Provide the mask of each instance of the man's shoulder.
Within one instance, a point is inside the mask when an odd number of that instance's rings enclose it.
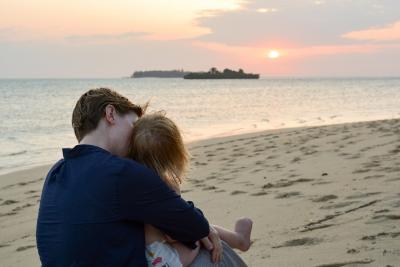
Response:
[[[65,160],[63,159],[61,159],[57,161],[49,170],[47,176],[51,175],[53,173],[59,169],[61,167]]]
[[[132,175],[136,176],[138,175],[143,176],[157,176],[155,172],[151,169],[134,160],[126,158],[117,157],[123,165],[123,170],[124,174]]]

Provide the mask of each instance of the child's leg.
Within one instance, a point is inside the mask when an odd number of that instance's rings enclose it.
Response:
[[[186,267],[190,265],[196,257],[198,255],[200,248],[200,242],[196,242],[197,248],[193,250],[178,242],[170,243],[170,245],[174,247],[178,252],[180,260],[183,266],[184,267]]]
[[[242,218],[238,220],[237,220],[235,224],[235,230],[233,231],[228,230],[218,226],[213,225],[214,227],[217,231],[221,239],[227,243],[230,247],[239,249],[242,251],[246,251],[249,249],[250,245],[250,238],[252,227],[252,220],[248,218]]]

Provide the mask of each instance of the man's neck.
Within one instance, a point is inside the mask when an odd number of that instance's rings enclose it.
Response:
[[[96,146],[108,151],[111,153],[112,152],[110,149],[108,144],[104,138],[95,132],[93,133],[87,134],[79,143],[79,144],[83,144]]]

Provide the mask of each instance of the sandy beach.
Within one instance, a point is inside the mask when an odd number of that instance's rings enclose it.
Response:
[[[211,223],[232,228],[236,219],[243,216],[251,217],[254,222],[252,238],[253,244],[248,252],[240,253],[249,266],[311,266],[315,267],[364,266],[400,266],[400,119],[276,130],[206,140],[189,144],[193,158],[187,180],[183,187],[182,194],[185,199],[194,201],[203,211]],[[43,166],[0,176],[0,266],[39,266],[35,237],[36,216],[43,182],[49,166]]]

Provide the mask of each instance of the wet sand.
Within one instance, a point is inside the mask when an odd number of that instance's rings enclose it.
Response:
[[[185,199],[192,200],[201,208],[211,223],[232,228],[236,219],[242,216],[251,217],[254,221],[252,239],[253,244],[249,251],[240,254],[250,266],[313,266],[317,267],[356,266],[398,266],[400,257],[400,119],[313,127],[285,129],[212,139],[196,142],[189,145],[192,156],[191,168],[181,194]],[[35,224],[42,185],[49,166],[45,166],[0,176],[0,266],[40,266],[35,245]]]

